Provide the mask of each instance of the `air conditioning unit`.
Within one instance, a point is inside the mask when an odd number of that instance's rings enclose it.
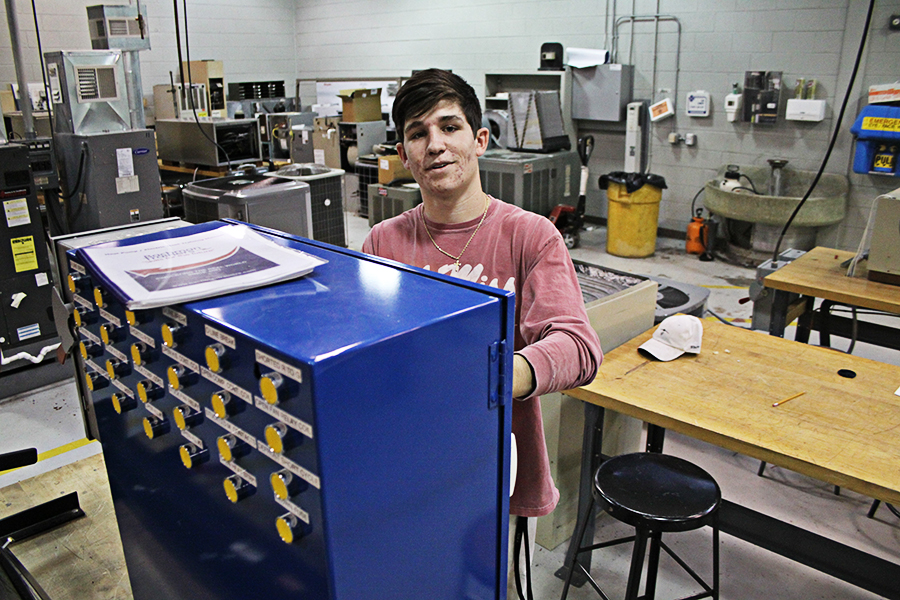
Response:
[[[479,165],[482,187],[487,193],[499,199],[535,213],[547,216],[557,204],[569,204],[574,206],[577,201],[579,189],[581,163],[575,151],[567,151],[545,154],[541,154],[500,150],[488,150],[479,160]]]
[[[309,185],[311,196],[311,209],[312,229],[310,237],[315,240],[347,248],[347,226],[343,198],[343,181],[344,171],[312,163],[293,163],[285,166],[270,175],[276,177],[303,182]]]
[[[65,51],[45,53],[45,59],[54,110],[56,132],[82,134],[115,132],[131,130],[130,117],[122,55],[119,50],[98,50],[94,51]]]
[[[421,192],[417,183],[405,183],[398,185],[369,184],[368,189],[369,206],[368,221],[370,228],[382,221],[393,217],[413,208],[422,202]]]

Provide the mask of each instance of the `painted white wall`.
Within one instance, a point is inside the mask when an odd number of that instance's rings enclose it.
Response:
[[[449,67],[469,81],[483,98],[485,73],[529,73],[537,70],[541,43],[558,42],[567,47],[608,47],[613,20],[606,15],[609,6],[617,5],[617,15],[658,13],[676,16],[682,27],[676,116],[653,126],[651,171],[665,177],[668,184],[661,206],[660,227],[683,231],[690,219],[690,200],[722,164],[765,165],[768,158],[787,158],[791,167],[815,170],[823,159],[852,68],[868,3],[864,0],[622,0],[461,0],[445,6],[414,0],[191,0],[188,4],[192,59],[211,58],[224,61],[226,81],[284,79],[290,90],[295,78],[336,78],[359,79],[406,76],[415,68]],[[852,174],[851,167],[854,145],[849,128],[864,103],[868,85],[900,80],[900,33],[887,31],[888,15],[900,13],[900,0],[878,0],[862,65],[837,144],[826,171],[849,175],[852,194],[844,223],[821,232],[819,243],[846,248],[855,248],[875,196],[900,186],[897,178]],[[819,97],[828,100],[827,120],[816,124],[781,121],[773,127],[726,122],[723,96],[750,70],[782,70],[787,89],[800,77],[819,80]],[[85,7],[99,0],[36,0],[44,50],[89,48]],[[153,84],[168,82],[168,71],[177,69],[172,3],[152,0],[147,3],[153,49],[141,54],[144,93],[149,97]],[[593,133],[598,143],[591,164],[588,215],[606,216],[606,197],[597,187],[598,175],[623,168],[624,138],[620,126],[592,126],[581,131]],[[619,60],[636,65],[635,97],[659,99],[653,88],[653,23],[620,26]],[[659,24],[656,88],[674,88],[677,38],[673,21]],[[29,80],[40,81],[30,1],[16,0]],[[683,115],[684,94],[698,88],[712,93],[713,116],[702,120]],[[665,141],[670,131],[697,134],[696,147],[672,146]],[[10,52],[0,52],[0,83],[16,81]],[[0,48],[9,48],[7,28],[0,26]]]

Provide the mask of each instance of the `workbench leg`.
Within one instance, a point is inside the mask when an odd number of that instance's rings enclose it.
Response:
[[[814,327],[814,306],[815,298],[810,296],[804,296],[802,299],[805,305],[802,313],[798,320],[798,325],[795,334],[795,341],[802,343],[809,343],[810,332]]]
[[[604,420],[604,408],[590,403],[584,403],[585,408],[581,468],[578,503],[578,515],[575,528],[569,544],[564,564],[554,575],[560,579],[566,580],[570,564],[576,559],[576,555],[582,540],[577,539],[577,532],[584,528],[584,539],[593,540],[594,532],[594,516],[592,508],[592,494],[593,476],[601,462],[603,424]],[[583,552],[577,555],[577,561],[590,573],[591,552]],[[576,569],[570,584],[580,588],[587,580],[580,570]]]
[[[665,429],[660,426],[648,423],[646,447],[646,452],[662,453],[663,449],[665,434]]]
[[[790,294],[781,290],[773,290],[774,293],[770,317],[769,332],[771,336],[784,337],[784,330],[786,325],[785,321],[787,316]]]

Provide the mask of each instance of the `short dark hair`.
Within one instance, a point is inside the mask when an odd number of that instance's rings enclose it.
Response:
[[[400,88],[393,103],[392,116],[400,142],[404,139],[404,128],[407,120],[422,116],[431,110],[441,101],[448,100],[458,103],[474,134],[482,125],[482,115],[480,103],[474,89],[463,79],[450,71],[432,68],[414,73]]]

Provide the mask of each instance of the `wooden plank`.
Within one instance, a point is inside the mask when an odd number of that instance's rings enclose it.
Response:
[[[900,398],[893,393],[900,385],[900,367],[881,363],[711,321],[705,321],[702,351],[698,356],[686,355],[667,363],[646,358],[636,350],[651,335],[652,329],[607,355],[594,382],[567,394],[711,443],[895,504],[900,501]],[[857,374],[853,379],[841,377],[837,371],[848,368]],[[800,392],[804,394],[775,408],[772,404]]]
[[[765,287],[817,297],[851,305],[894,313],[900,313],[900,287],[872,281],[866,278],[867,270],[864,264],[857,267],[857,275],[853,277],[846,277],[846,268],[840,267],[843,262],[855,256],[853,252],[817,247],[763,279]]]

